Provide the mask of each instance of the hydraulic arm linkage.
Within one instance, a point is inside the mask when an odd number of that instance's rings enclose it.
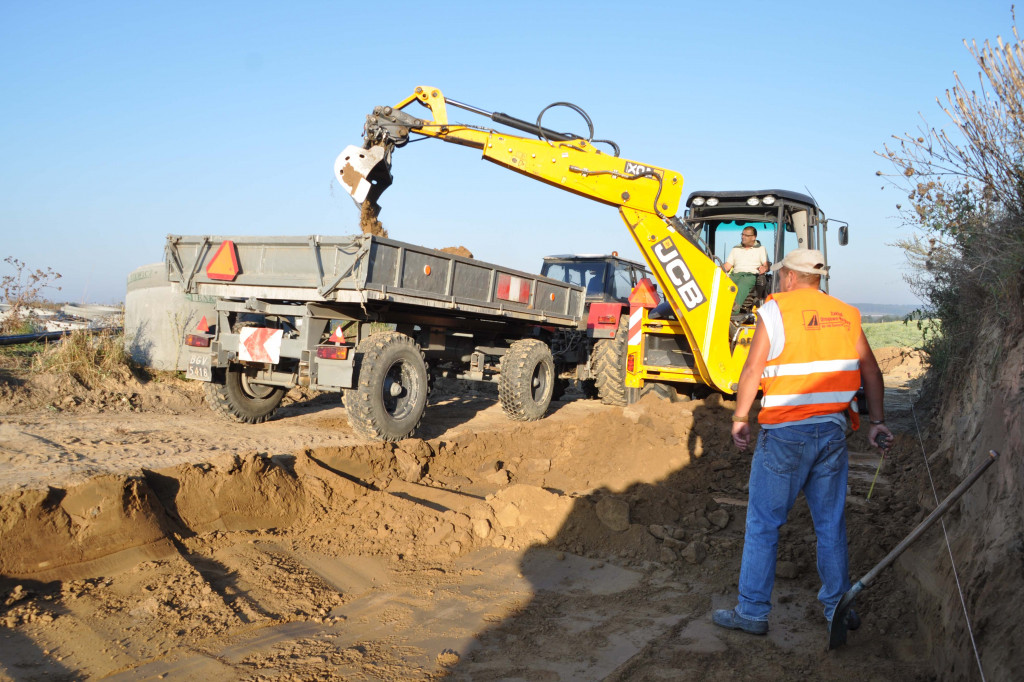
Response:
[[[422,86],[394,106],[378,106],[366,119],[363,147],[348,146],[335,162],[335,175],[357,203],[368,202],[375,214],[377,198],[391,183],[391,157],[394,149],[406,144],[413,133],[479,149],[486,160],[576,194],[617,207],[634,240],[650,266],[683,327],[703,382],[719,390],[732,393],[748,350],[749,332],[734,347],[729,338],[730,314],[736,289],[722,270],[688,236],[687,228],[675,217],[682,194],[683,178],[678,172],[618,157],[618,147],[610,142],[615,154],[607,154],[596,147],[589,118],[573,105],[567,105],[584,115],[590,129],[590,140],[542,127],[540,116],[536,125],[501,113],[492,113],[444,97],[440,89]],[[540,139],[527,138],[490,129],[449,122],[448,105],[483,115],[498,123],[535,135]],[[403,110],[415,101],[429,109],[433,118],[416,118]]]

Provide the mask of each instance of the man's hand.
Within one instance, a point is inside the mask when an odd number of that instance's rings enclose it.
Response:
[[[877,447],[885,453],[891,448],[893,441],[893,435],[884,423],[883,424],[871,425],[868,435],[870,445]]]
[[[732,434],[735,446],[741,451],[745,451],[749,445],[750,435],[750,426],[749,422],[734,422],[732,425]]]

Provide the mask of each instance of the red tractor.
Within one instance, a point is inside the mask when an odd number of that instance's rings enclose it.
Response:
[[[561,331],[551,345],[557,366],[562,369],[554,392],[557,399],[573,381],[578,381],[585,396],[601,398],[605,404],[626,405],[625,375],[630,292],[642,278],[654,279],[644,264],[613,255],[557,255],[545,257],[541,272],[543,276],[586,288],[586,316],[579,329],[574,331]]]

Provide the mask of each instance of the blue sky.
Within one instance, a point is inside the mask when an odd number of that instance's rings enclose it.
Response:
[[[108,303],[123,300],[128,273],[141,265],[160,261],[166,234],[349,234],[358,232],[358,209],[332,178],[333,160],[347,144],[359,144],[363,121],[374,105],[396,103],[420,84],[441,88],[448,97],[530,120],[551,101],[571,101],[593,118],[597,137],[615,139],[625,157],[680,171],[685,190],[783,188],[812,193],[829,216],[851,223],[851,244],[843,249],[831,244],[832,293],[852,302],[912,303],[901,251],[886,244],[910,233],[895,214],[901,195],[874,175],[887,167],[875,154],[892,134],[917,129],[922,113],[931,124],[946,125],[934,99],[952,85],[954,70],[970,81],[978,70],[961,41],[1011,35],[1009,2],[701,3],[682,2],[449,3],[259,2],[0,2],[0,258],[13,255],[34,267],[52,267],[64,275],[56,300]],[[382,220],[393,238],[433,247],[464,245],[479,258],[533,272],[550,253],[617,251],[640,258],[616,211],[482,162],[476,151],[427,139],[395,152],[395,184],[382,196]],[[568,112],[554,111],[544,119],[557,129],[584,130]],[[453,121],[485,122],[455,111]]]

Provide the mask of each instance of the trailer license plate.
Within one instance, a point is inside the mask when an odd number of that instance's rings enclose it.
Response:
[[[212,381],[211,360],[213,356],[205,354],[190,354],[188,366],[186,372],[186,378],[199,380],[208,382]]]

